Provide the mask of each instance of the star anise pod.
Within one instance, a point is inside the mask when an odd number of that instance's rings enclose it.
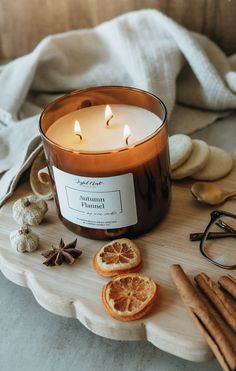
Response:
[[[76,258],[77,259],[82,253],[82,251],[76,248],[77,239],[76,239],[72,242],[66,245],[65,244],[62,238],[61,238],[58,249],[53,246],[51,247],[53,248],[41,254],[47,259],[42,263],[48,266],[58,266],[62,264],[64,262],[68,264],[73,264]]]

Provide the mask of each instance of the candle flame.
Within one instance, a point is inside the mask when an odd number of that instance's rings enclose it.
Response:
[[[78,120],[76,120],[74,126],[74,133],[80,137],[80,140],[82,140],[81,128]]]
[[[107,126],[109,126],[109,121],[113,118],[113,114],[111,109],[109,105],[106,105],[105,112],[106,127]]]
[[[128,140],[131,135],[131,131],[128,125],[125,125],[124,127],[123,134],[126,144],[127,146],[128,144]]]

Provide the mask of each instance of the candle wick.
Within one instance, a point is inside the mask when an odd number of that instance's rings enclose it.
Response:
[[[125,139],[126,142],[127,147],[129,145],[128,141],[130,136],[131,135],[127,136],[126,141]]]
[[[110,118],[106,121],[106,125],[108,128],[110,120],[115,116],[111,115]]]
[[[82,135],[80,133],[76,133],[77,137],[78,135],[80,139],[82,142]]]

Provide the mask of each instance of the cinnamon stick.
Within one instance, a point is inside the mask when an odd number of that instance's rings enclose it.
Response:
[[[215,355],[223,370],[228,371],[236,371],[236,354],[229,340],[218,323],[215,318],[199,295],[180,265],[175,264],[170,267],[170,274],[185,305],[191,317],[197,326]]]
[[[223,288],[230,294],[235,298],[236,298],[236,279],[230,275],[226,275],[228,276],[224,276],[220,277],[219,282],[218,280],[219,285]]]
[[[195,281],[200,288],[212,303],[228,324],[236,333],[236,308],[234,305],[218,286],[215,282],[210,279],[206,274],[203,272],[194,277]]]

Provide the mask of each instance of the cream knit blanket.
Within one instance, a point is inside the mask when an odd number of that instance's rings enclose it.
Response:
[[[143,10],[129,13],[102,24],[94,29],[78,30],[47,37],[29,54],[0,67],[0,206],[11,195],[22,173],[29,167],[41,146],[38,128],[39,114],[45,105],[62,94],[75,89],[99,85],[125,85],[137,87],[151,92],[159,96],[167,106],[169,121],[169,130],[171,134],[177,132],[190,133],[209,124],[236,108],[236,55],[228,57],[212,42],[202,35],[188,31],[160,12],[153,10]]]

